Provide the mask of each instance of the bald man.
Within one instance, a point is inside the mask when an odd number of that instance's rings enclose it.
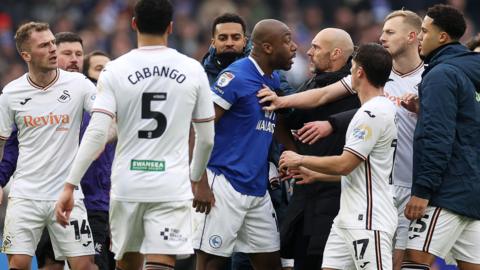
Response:
[[[408,238],[416,236],[409,234],[410,221],[404,216],[404,209],[410,197],[412,182],[413,154],[413,135],[417,120],[417,115],[410,112],[401,106],[401,101],[417,96],[418,88],[425,65],[419,55],[419,42],[417,37],[421,30],[422,20],[416,13],[408,10],[396,10],[387,15],[384,21],[382,33],[379,39],[383,47],[392,55],[393,63],[389,81],[385,85],[384,94],[393,102],[397,109],[398,129],[398,147],[396,152],[394,169],[392,173],[392,180],[395,193],[395,204],[397,208],[399,221],[394,241],[395,246],[394,257],[394,270],[400,270],[403,256],[406,247]],[[276,97],[272,91],[262,89],[258,96],[262,98],[261,102],[269,101],[268,110],[290,107],[299,108],[307,108],[316,107],[342,97],[356,93],[351,86],[351,77],[346,77],[339,82],[320,88],[284,97]],[[322,134],[328,134],[340,124],[345,124],[345,121],[338,121],[338,116],[333,125],[328,122],[322,122],[323,128],[315,131]]]
[[[235,62],[222,72],[212,87],[216,118],[214,146],[206,174],[209,180],[204,179],[193,188],[200,192],[213,192],[215,204],[210,213],[202,216],[202,220],[195,230],[194,246],[197,250],[197,270],[212,269],[223,269],[227,258],[235,251],[248,253],[254,269],[264,270],[281,269],[279,251],[280,247],[277,218],[267,190],[269,168],[267,158],[275,126],[275,113],[263,112],[256,96],[257,91],[265,85],[277,90],[280,86],[279,74],[273,70],[286,70],[291,69],[297,46],[293,41],[290,29],[282,22],[270,19],[260,21],[254,28],[252,35],[253,48],[249,56]]]
[[[295,269],[321,269],[322,261],[322,256],[332,223],[339,209],[340,193],[340,182],[315,182],[308,186],[302,185],[295,185],[293,196],[287,209],[287,216],[281,227],[281,256],[295,259]],[[346,126],[337,128],[331,135],[317,141],[315,137],[315,129],[333,115],[360,107],[358,97],[351,95],[321,107],[304,110],[295,110],[289,115],[279,115],[279,123],[276,128],[283,144],[303,155],[328,156],[341,154],[345,141]],[[311,42],[311,46],[307,53],[310,59],[310,70],[314,76],[301,85],[297,92],[302,92],[306,90],[325,86],[338,81],[349,74],[351,66],[350,59],[354,49],[353,43],[349,34],[343,30],[335,28],[326,28],[319,32]],[[316,143],[310,143],[313,139]],[[313,171],[310,177],[314,177]],[[291,130],[297,131],[292,134]]]

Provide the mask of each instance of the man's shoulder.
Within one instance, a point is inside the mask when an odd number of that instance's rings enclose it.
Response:
[[[2,94],[8,94],[13,92],[14,93],[18,88],[22,88],[26,86],[28,86],[28,82],[27,78],[28,74],[26,73],[21,76],[6,84],[2,90]]]

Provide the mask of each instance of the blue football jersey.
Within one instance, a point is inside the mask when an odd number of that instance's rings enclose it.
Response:
[[[212,85],[213,97],[215,104],[225,109],[225,113],[215,125],[215,142],[208,168],[218,174],[223,174],[237,191],[245,195],[260,196],[265,195],[268,181],[268,154],[275,126],[275,113],[263,111],[256,94],[265,84],[272,89],[278,89],[280,85],[279,75],[275,72],[270,75],[265,75],[252,57],[246,57],[233,63],[219,75],[216,82]]]

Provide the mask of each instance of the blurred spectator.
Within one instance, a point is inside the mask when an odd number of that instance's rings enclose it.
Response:
[[[476,36],[469,40],[466,44],[469,49],[476,52],[480,52],[480,34],[477,34]]]
[[[174,32],[169,41],[170,45],[181,52],[200,60],[210,43],[210,25],[216,16],[225,12],[236,12],[245,18],[250,27],[263,18],[275,18],[286,22],[292,29],[299,46],[295,67],[287,76],[295,81],[303,81],[308,74],[306,64],[306,52],[315,33],[326,27],[336,27],[346,30],[353,38],[356,44],[378,40],[381,29],[378,24],[382,22],[384,15],[394,9],[406,8],[418,12],[422,17],[427,7],[437,3],[448,3],[463,11],[467,17],[468,29],[462,41],[469,40],[480,28],[480,18],[474,12],[480,10],[480,1],[470,0],[348,0],[334,1],[293,0],[171,0],[176,7]],[[12,78],[18,77],[26,70],[16,53],[13,43],[13,31],[20,23],[31,20],[40,20],[49,22],[55,32],[72,31],[79,33],[84,41],[86,52],[98,49],[103,50],[115,58],[132,48],[136,38],[130,28],[133,7],[135,0],[23,0],[0,0],[0,89]]]

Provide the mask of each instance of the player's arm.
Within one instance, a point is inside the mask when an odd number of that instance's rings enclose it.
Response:
[[[215,123],[217,123],[221,118],[224,114],[226,110],[220,106],[216,104],[214,104],[215,116]]]
[[[292,178],[296,179],[295,184],[298,185],[309,184],[320,181],[321,182],[337,182],[341,180],[341,177],[337,175],[330,175],[321,173],[308,169],[304,167],[293,167],[295,168],[288,169],[288,174],[289,172],[288,179]]]
[[[112,121],[112,116],[104,113],[94,112],[83,138],[76,156],[74,160],[73,165],[69,173],[62,193],[57,203],[56,210],[55,209],[57,221],[63,226],[68,225],[69,217],[73,207],[73,193],[75,189],[80,183],[81,179],[90,165],[98,155],[102,152],[107,141],[109,129]]]
[[[289,108],[308,109],[313,108],[330,103],[350,94],[352,93],[343,85],[345,84],[340,81],[321,88],[317,88],[286,96],[278,97],[276,93],[267,87],[262,88],[257,95],[260,99],[259,103],[264,104],[263,110],[271,111],[284,108]]]
[[[277,119],[275,128],[274,133],[275,138],[280,144],[284,145],[285,149],[294,151],[298,151],[294,143],[292,136],[291,130],[289,130],[286,122],[287,120],[284,115],[277,115]]]
[[[303,167],[323,174],[332,175],[347,175],[357,167],[363,160],[359,157],[348,151],[344,150],[342,154],[338,156],[317,157],[315,156],[303,156],[291,151],[285,151],[280,158],[280,168],[283,169]]]

